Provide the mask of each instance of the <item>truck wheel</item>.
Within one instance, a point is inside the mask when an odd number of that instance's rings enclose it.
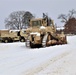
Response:
[[[30,47],[33,48],[35,48],[35,43],[34,45],[31,41],[30,43]]]
[[[8,43],[8,39],[5,39],[4,42],[7,43]]]
[[[25,39],[23,38],[20,39],[21,42],[25,42]]]

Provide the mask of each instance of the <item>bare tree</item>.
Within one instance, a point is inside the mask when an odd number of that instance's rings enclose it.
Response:
[[[62,23],[66,23],[68,20],[67,16],[64,14],[60,14],[62,15],[59,15],[58,19],[62,19],[61,20]]]
[[[76,34],[76,18],[75,14],[76,16],[76,12],[73,8],[72,11],[71,9],[67,15],[63,14],[59,15],[58,19],[61,19],[61,22],[65,23],[64,24],[64,28],[65,26],[64,32],[70,34]]]
[[[24,25],[22,19],[23,21],[23,16],[25,13],[25,11],[15,11],[17,12],[13,12],[8,16],[9,17],[5,19],[5,27],[11,29],[22,29]]]
[[[25,14],[23,16],[23,23],[24,23],[26,27],[24,28],[27,28],[30,24],[29,25],[30,19],[35,18],[35,16],[30,12],[29,11],[25,12]]]
[[[74,18],[76,14],[76,12],[73,8],[72,10],[70,10],[68,15],[69,19]]]
[[[75,17],[76,12],[73,8],[72,11],[71,9],[67,15],[65,14],[60,14],[58,17],[58,19],[61,19],[61,22],[66,24],[68,21],[70,19]]]

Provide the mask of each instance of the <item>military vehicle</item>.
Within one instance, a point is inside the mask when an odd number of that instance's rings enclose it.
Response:
[[[20,35],[20,30],[0,30],[0,41],[3,42],[7,43],[8,42],[19,41],[20,36],[19,33]]]
[[[56,31],[56,29],[54,23],[52,19],[48,18],[48,16],[44,16],[46,17],[35,19],[31,19],[30,22],[30,27],[26,29],[26,34],[28,35],[26,41],[26,46],[29,47],[33,48],[36,47],[41,47],[39,46],[44,47],[49,46],[62,44],[66,44],[67,42],[65,34],[62,32],[61,34],[57,34]]]
[[[21,29],[20,32],[20,40],[21,42],[25,42],[26,40],[27,34],[26,33],[26,29]]]

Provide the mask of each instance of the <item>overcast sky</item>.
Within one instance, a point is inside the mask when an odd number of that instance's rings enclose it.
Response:
[[[62,25],[62,22],[61,24],[59,19],[57,19],[57,18],[59,14],[64,13],[62,14],[67,14],[69,10],[75,9],[76,11],[76,0],[0,0],[0,29],[4,29],[5,27],[4,21],[6,17],[7,18],[11,12],[12,13],[14,11],[30,11],[31,13],[36,15],[36,17],[42,17],[42,13],[45,12],[43,13],[48,13],[49,17],[51,17],[57,25]]]

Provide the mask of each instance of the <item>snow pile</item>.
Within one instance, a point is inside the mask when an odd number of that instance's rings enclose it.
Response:
[[[42,48],[38,48],[34,49],[26,48],[25,45],[27,44],[19,42],[13,43],[0,43],[0,75],[76,75],[76,36],[69,36],[67,40],[68,40],[68,44],[64,45],[58,45],[50,47]]]
[[[29,34],[34,35],[40,36],[40,33],[38,32],[32,32]]]
[[[21,30],[9,30],[9,32],[19,32]]]
[[[64,27],[58,27],[55,29],[60,30],[64,30]]]
[[[40,29],[45,29],[46,27],[45,26],[41,26]]]

